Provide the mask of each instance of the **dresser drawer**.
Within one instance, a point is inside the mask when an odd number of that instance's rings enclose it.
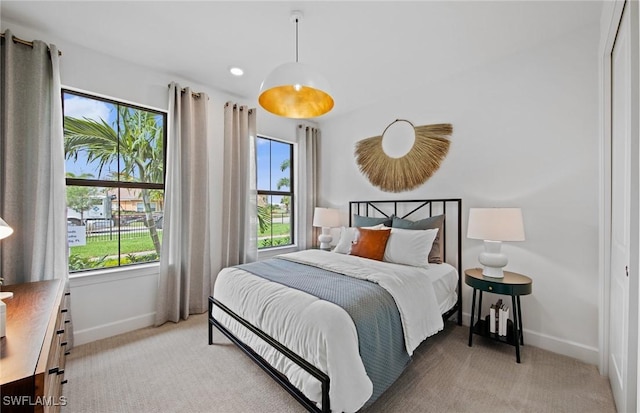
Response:
[[[3,290],[14,291],[14,298],[7,303],[7,333],[1,342],[2,347],[0,377],[0,392],[3,396],[0,407],[1,413],[26,412],[33,413],[48,412],[59,412],[63,402],[61,386],[64,380],[65,356],[68,333],[68,298],[65,294],[62,280],[52,280],[40,282],[3,286]]]

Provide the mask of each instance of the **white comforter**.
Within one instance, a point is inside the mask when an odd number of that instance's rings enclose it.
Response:
[[[213,296],[233,311],[280,342],[330,376],[330,392],[331,408],[335,411],[356,412],[372,395],[372,384],[367,376],[359,355],[357,333],[351,318],[341,307],[308,294],[267,280],[236,268],[224,268],[217,276]],[[353,256],[325,252],[318,250],[307,250],[279,256],[283,258],[378,283],[392,295],[398,306],[402,321],[407,351],[410,355],[425,338],[438,332],[444,327],[431,281],[425,274],[427,269],[381,262]],[[321,393],[320,383],[214,306],[213,316],[284,374],[298,388],[312,400],[320,403]]]

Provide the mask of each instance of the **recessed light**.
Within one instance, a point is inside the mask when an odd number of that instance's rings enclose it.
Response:
[[[232,75],[237,76],[242,76],[244,73],[243,69],[242,69],[238,67],[230,67],[229,70]]]

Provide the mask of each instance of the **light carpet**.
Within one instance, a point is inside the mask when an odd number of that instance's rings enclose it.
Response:
[[[268,412],[305,412],[302,407],[243,353],[219,333],[215,334],[216,345],[208,345],[207,317],[204,313],[177,324],[168,323],[158,328],[151,327],[75,347],[67,360],[65,375],[69,382],[63,387],[67,402],[61,413],[219,412],[223,413]],[[468,348],[468,329],[448,322],[445,330],[423,343],[414,354],[413,361],[400,378],[366,413],[399,412],[488,412],[550,412],[603,413],[615,411],[608,379],[599,375],[596,366],[529,346],[522,347],[522,363],[517,365],[513,347],[474,336],[474,347]]]

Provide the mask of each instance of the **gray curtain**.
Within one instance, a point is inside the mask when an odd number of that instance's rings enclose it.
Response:
[[[257,260],[257,202],[256,179],[256,156],[255,152],[256,138],[256,111],[243,106],[227,102],[224,109],[224,176],[222,197],[223,201],[222,242],[222,266],[230,266]]]
[[[49,46],[41,41],[34,41],[32,47],[12,42],[12,32],[6,30],[1,49],[1,114],[0,165],[0,215],[15,231],[11,236],[0,242],[0,274],[7,284],[12,284],[58,278],[68,279],[66,228],[66,214],[63,131],[58,51],[54,45]]]
[[[300,233],[301,249],[307,249],[318,245],[318,229],[313,227],[313,215],[314,209],[317,204],[317,189],[318,185],[317,180],[318,157],[317,150],[319,134],[319,129],[299,124],[297,128],[297,140],[299,148],[299,178],[301,185],[299,185],[299,202],[298,206],[300,213]]]
[[[208,96],[203,93],[193,93],[190,88],[183,89],[174,82],[169,85],[169,107],[168,128],[163,235],[155,324],[160,325],[168,321],[177,322],[181,319],[187,319],[189,315],[207,311],[212,267],[210,219],[211,221],[211,196],[212,186],[210,175],[208,112]]]
[[[0,216],[14,229],[14,233],[0,242],[0,274],[6,285],[62,278],[68,292],[68,261],[66,215],[66,186],[65,182],[61,92],[58,49],[41,41],[33,41],[33,47],[14,42],[12,32],[7,30],[1,42],[0,54]],[[73,325],[69,314],[68,333],[68,348],[72,348],[73,334]]]

